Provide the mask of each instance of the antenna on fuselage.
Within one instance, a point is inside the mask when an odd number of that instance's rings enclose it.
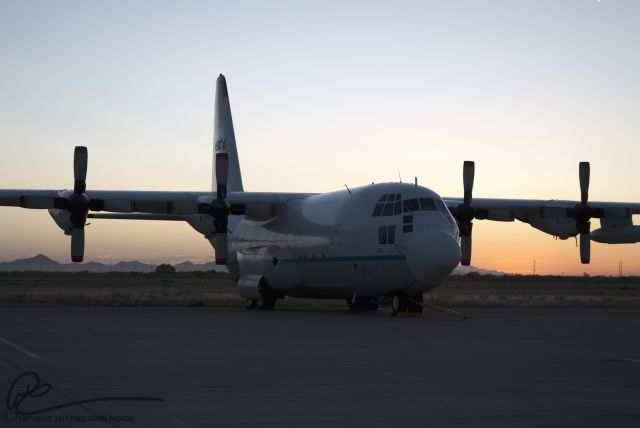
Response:
[[[401,175],[399,169],[396,171],[398,172],[399,182],[402,183]]]
[[[418,185],[418,181],[417,177],[414,177],[414,186],[417,187]]]
[[[353,194],[352,193],[348,186],[346,185],[348,184],[344,184],[345,187],[349,193],[349,194]]]

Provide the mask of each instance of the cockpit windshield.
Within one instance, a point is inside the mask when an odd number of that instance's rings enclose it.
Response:
[[[402,213],[411,213],[421,211],[440,211],[448,215],[448,210],[440,198],[413,198],[402,200],[401,194],[395,193],[397,194],[386,194],[381,197],[375,206],[372,215],[373,217],[382,216],[392,216]]]

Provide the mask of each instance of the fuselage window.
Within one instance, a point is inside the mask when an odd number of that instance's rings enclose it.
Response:
[[[380,226],[379,229],[378,240],[379,244],[395,244],[395,226]]]
[[[378,240],[379,244],[386,244],[387,242],[387,233],[386,226],[380,226],[379,229],[379,238]]]
[[[412,214],[410,215],[404,215],[403,218],[403,233],[408,233],[412,232],[413,228],[413,216]]]

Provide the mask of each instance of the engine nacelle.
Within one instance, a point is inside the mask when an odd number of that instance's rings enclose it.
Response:
[[[203,235],[208,239],[212,239],[215,235],[215,230],[212,217],[209,215],[200,214],[194,215],[185,216],[187,222],[190,226]]]
[[[597,229],[591,232],[591,239],[596,242],[610,244],[623,244],[640,242],[640,226],[629,225],[629,226],[603,228]]]
[[[555,236],[563,240],[577,235],[578,231],[576,227],[576,221],[572,218],[551,218],[529,217],[528,222],[531,226],[548,234]]]
[[[278,247],[262,247],[244,250],[238,253],[237,256],[240,273],[240,277],[263,276],[266,282],[266,286],[276,291],[285,292],[301,285],[302,280],[296,264],[290,262],[292,258],[286,249]]]
[[[248,299],[254,300],[258,300],[262,298],[262,289],[264,286],[264,277],[261,275],[247,275],[239,277],[237,284],[238,291],[241,297]]]
[[[48,209],[49,213],[57,225],[64,231],[65,235],[70,235],[71,233],[72,225],[70,217],[71,217],[71,213],[67,210],[55,209]]]

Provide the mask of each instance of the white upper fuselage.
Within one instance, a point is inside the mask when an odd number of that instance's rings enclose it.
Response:
[[[456,223],[439,196],[425,187],[398,183],[386,183],[315,195],[292,200],[281,206],[274,218],[266,221],[254,221],[241,216],[233,227],[231,237],[231,253],[237,257],[231,257],[229,269],[236,276],[263,275],[270,287],[279,292],[294,295],[337,297],[349,297],[356,293],[361,297],[376,297],[398,291],[421,293],[438,285],[457,265],[460,259]],[[420,200],[425,208],[420,209]]]

